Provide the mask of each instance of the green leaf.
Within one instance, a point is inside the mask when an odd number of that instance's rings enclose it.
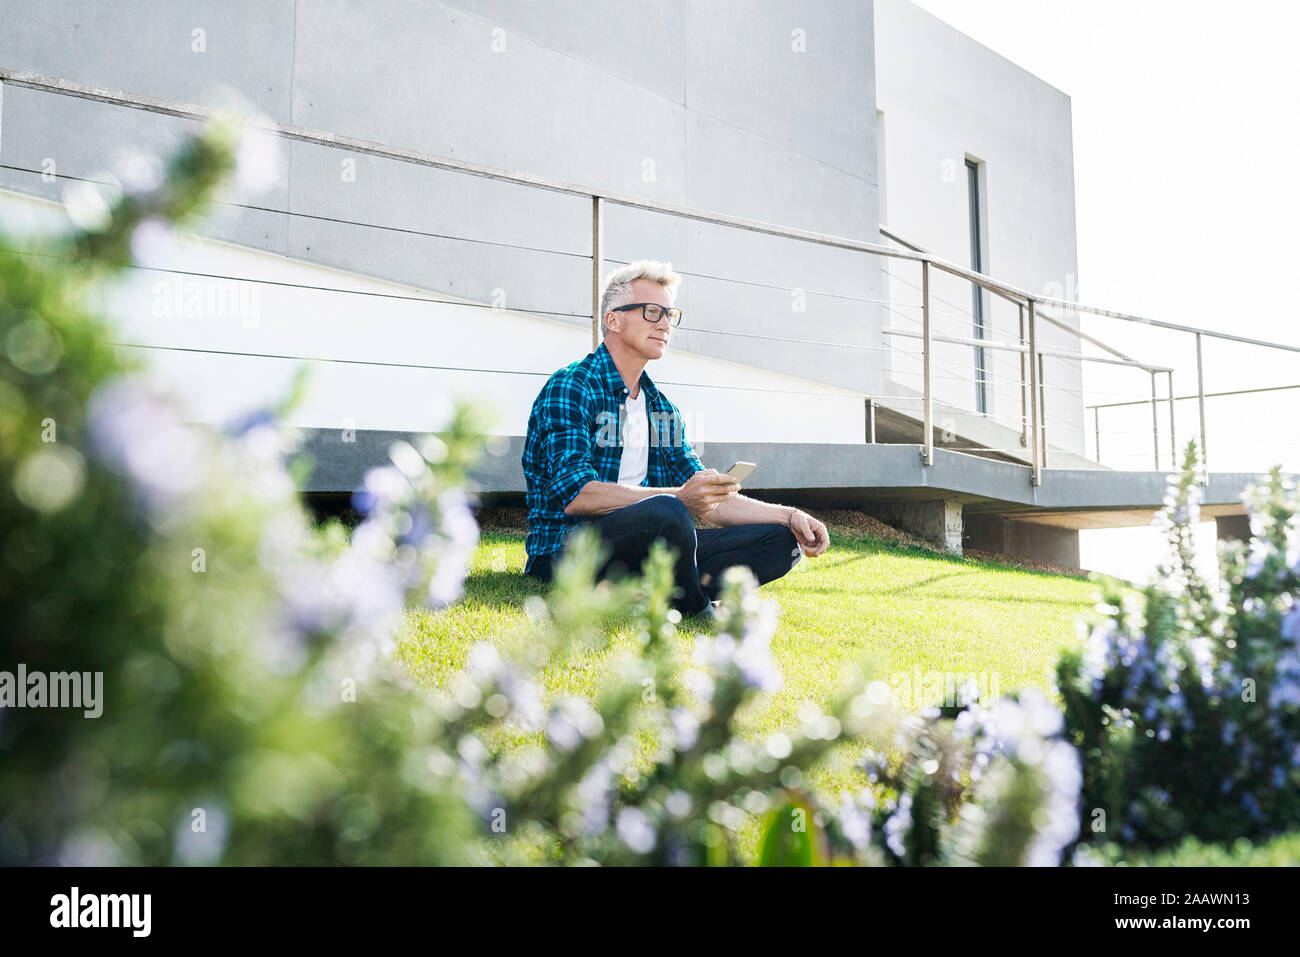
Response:
[[[816,818],[816,812],[809,800],[802,796],[795,796],[769,815],[764,827],[759,863],[763,867],[812,867],[827,866],[826,838]]]

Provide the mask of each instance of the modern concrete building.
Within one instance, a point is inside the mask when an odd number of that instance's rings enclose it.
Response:
[[[319,464],[310,491],[346,492],[397,435],[437,428],[457,395],[493,406],[502,438],[479,474],[484,492],[509,498],[524,490],[519,456],[531,401],[547,375],[591,349],[593,241],[602,271],[641,257],[670,260],[687,278],[678,301],[687,314],[669,356],[650,371],[687,416],[689,436],[707,465],[725,469],[737,457],[761,463],[747,489],[797,500],[862,505],[959,550],[964,543],[1078,564],[1077,527],[1148,518],[1163,494],[1163,473],[1106,473],[1086,455],[1078,323],[1040,303],[1037,325],[1024,295],[1061,300],[1076,274],[1070,97],[905,1],[524,3],[517,0],[259,0],[24,4],[0,1],[0,223],[58,229],[65,187],[102,178],[128,150],[168,152],[196,123],[178,104],[218,105],[237,95],[286,135],[264,134],[283,154],[274,186],[254,203],[222,205],[200,237],[156,251],[113,292],[123,348],[139,351],[205,422],[276,397],[304,361],[313,369],[313,388],[294,416]],[[1237,515],[1243,475],[1210,480],[1206,504]],[[929,442],[923,350],[929,311]],[[962,269],[998,278],[978,294]]]

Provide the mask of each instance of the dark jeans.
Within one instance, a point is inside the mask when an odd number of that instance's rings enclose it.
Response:
[[[690,512],[682,501],[671,494],[659,494],[574,526],[573,530],[589,524],[595,527],[611,553],[598,572],[598,577],[615,579],[639,570],[655,539],[662,539],[677,552],[675,579],[678,592],[672,604],[688,615],[704,610],[720,593],[723,571],[730,566],[742,565],[750,567],[760,585],[784,576],[800,560],[801,552],[792,531],[779,524],[754,524],[712,529],[696,529]],[[546,582],[552,579],[552,559],[559,560],[559,554],[537,558],[532,574]]]

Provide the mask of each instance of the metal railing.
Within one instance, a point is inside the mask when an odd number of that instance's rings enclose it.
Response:
[[[1198,415],[1202,423],[1205,417],[1204,404],[1206,399],[1251,395],[1300,390],[1300,384],[1295,384],[1209,392],[1203,392],[1203,360],[1199,341],[1197,345],[1198,363],[1202,391],[1188,395],[1174,396],[1173,383],[1169,381],[1169,394],[1163,399],[1157,399],[1153,392],[1152,398],[1103,403],[1094,403],[1085,406],[1085,411],[1093,412],[1093,418],[1096,453],[1099,457],[1102,432],[1100,414],[1101,409],[1132,407],[1150,405],[1154,408],[1158,401],[1170,404],[1171,430],[1175,403],[1195,400],[1198,404]],[[1203,424],[1199,445],[1203,456],[1206,440]],[[1274,346],[1276,348],[1289,349],[1285,346]]]
[[[931,353],[930,343],[943,342],[996,351],[1010,351],[1020,354],[1020,394],[1022,423],[1030,423],[1027,430],[1022,424],[1021,444],[1029,445],[1029,431],[1033,435],[1031,481],[1036,485],[1041,484],[1041,469],[1047,467],[1046,410],[1043,356],[1054,356],[1074,360],[1126,366],[1142,369],[1152,375],[1153,391],[1156,373],[1162,372],[1172,375],[1172,368],[1140,362],[1116,348],[1042,311],[1040,304],[1047,300],[1034,297],[1005,284],[978,283],[997,296],[1017,306],[1019,322],[1019,342],[1004,343],[982,338],[954,338],[934,335],[929,329],[930,297],[928,263],[923,263],[922,276],[923,348],[926,357]],[[1041,319],[1083,341],[1098,347],[1111,354],[1112,358],[1039,348],[1037,344],[1036,319]],[[881,224],[879,228],[882,235],[918,254],[930,256],[928,251]],[[932,415],[928,415],[923,426],[927,442],[923,455],[928,465],[932,457]],[[917,337],[915,333],[887,328],[885,334],[893,336]],[[927,361],[926,394],[931,394]],[[1171,443],[1173,435],[1171,411]]]
[[[1170,442],[1175,454],[1174,403],[1194,396],[1175,397],[1172,367],[1143,362],[1049,314],[1044,308],[1071,310],[1194,335],[1197,357],[1197,391],[1202,459],[1205,463],[1205,399],[1220,393],[1205,393],[1202,354],[1203,336],[1298,353],[1298,347],[1136,316],[1031,292],[937,256],[904,239],[882,225],[879,233],[902,248],[692,208],[393,146],[326,131],[252,119],[246,125],[286,139],[583,198],[591,204],[591,333],[593,349],[600,341],[600,286],[605,258],[605,209],[611,205],[894,260],[920,264],[920,334],[885,328],[886,336],[921,339],[921,459],[926,466],[934,463],[934,418],[935,344],[944,343],[1015,353],[1019,355],[1020,443],[1029,449],[1031,484],[1040,485],[1047,458],[1045,357],[1127,366],[1149,372],[1152,385],[1151,405],[1157,470],[1159,466],[1157,401],[1170,403]],[[932,270],[965,280],[1016,306],[1019,326],[1016,343],[940,335],[932,329]],[[168,116],[203,121],[213,117],[214,109],[0,67],[0,131],[3,127],[3,92],[6,84]],[[1108,353],[1110,357],[1042,348],[1039,344],[1039,322],[1049,324]],[[875,402],[881,398],[901,400],[906,396],[867,396],[868,436],[875,437]],[[1167,376],[1168,398],[1157,398],[1156,377],[1162,372]],[[1084,407],[1094,411],[1094,430],[1101,433],[1096,414],[1103,404]]]

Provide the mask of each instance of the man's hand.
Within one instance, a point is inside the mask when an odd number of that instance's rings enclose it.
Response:
[[[710,512],[720,503],[735,497],[739,492],[741,486],[734,478],[715,469],[704,469],[695,473],[687,482],[675,490],[674,494],[680,498],[694,517],[701,520],[707,520]]]
[[[829,544],[829,533],[824,524],[801,510],[796,509],[789,523],[789,527],[794,534],[804,554],[809,557],[817,557],[825,551]]]

